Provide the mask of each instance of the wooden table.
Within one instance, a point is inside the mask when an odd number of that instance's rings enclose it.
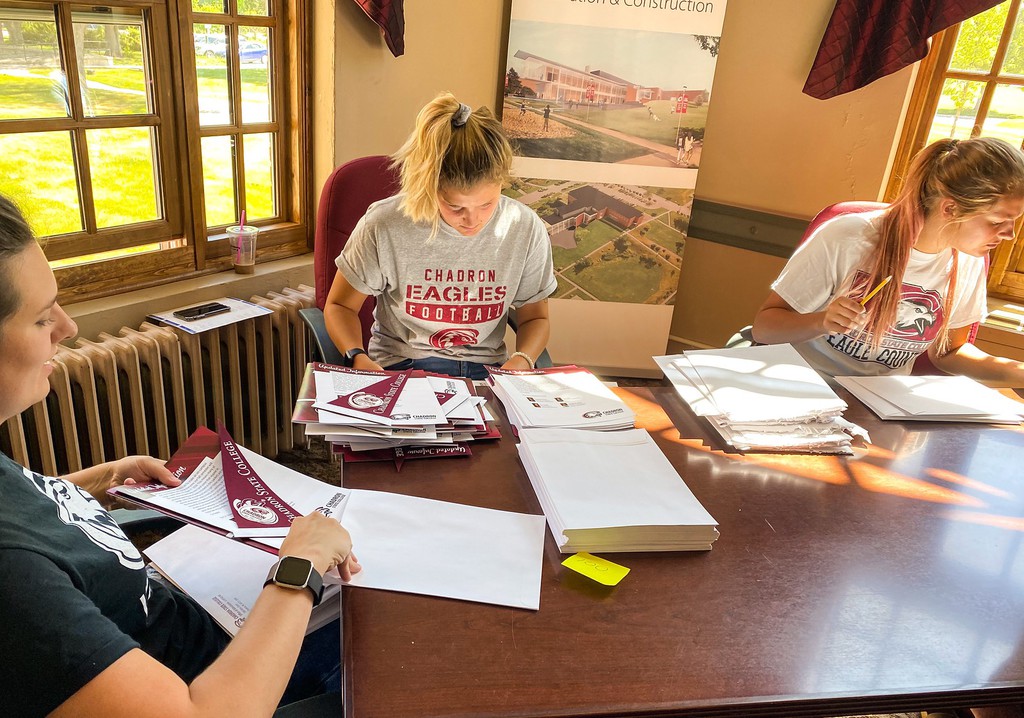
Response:
[[[1024,701],[1024,432],[1017,427],[881,422],[856,405],[846,415],[869,430],[874,444],[857,458],[726,454],[707,446],[709,432],[668,388],[619,390],[698,498],[720,523],[721,536],[710,553],[606,554],[632,571],[618,587],[606,589],[560,566],[564,557],[547,536],[539,612],[373,590],[345,589],[343,616],[346,716],[388,718],[435,716],[826,716]],[[472,458],[407,462],[400,473],[385,464],[346,465],[345,486],[401,492],[499,509],[541,513],[514,449],[515,440],[504,424],[501,442],[473,446]]]

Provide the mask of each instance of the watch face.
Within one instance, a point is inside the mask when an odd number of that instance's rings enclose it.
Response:
[[[290,556],[286,556],[281,559],[278,565],[275,576],[276,582],[291,586],[302,587],[307,585],[312,569],[312,565],[309,560]]]

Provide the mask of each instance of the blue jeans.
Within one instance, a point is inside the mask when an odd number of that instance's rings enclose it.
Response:
[[[339,618],[320,628],[305,637],[293,672],[279,705],[284,705],[325,693],[341,693],[341,632]]]
[[[448,359],[440,357],[428,357],[419,359],[407,359],[384,368],[388,370],[397,370],[418,369],[433,373],[456,377],[463,377],[475,380],[482,380],[487,378],[488,374],[486,364],[473,362]],[[497,363],[490,366],[499,366]]]

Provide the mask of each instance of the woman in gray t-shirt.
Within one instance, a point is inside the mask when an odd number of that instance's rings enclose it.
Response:
[[[472,110],[445,92],[421,109],[413,132],[394,158],[401,171],[401,193],[370,206],[336,261],[339,268],[324,307],[325,322],[332,339],[356,369],[370,370],[415,368],[457,376],[485,378],[487,365],[530,370],[550,337],[546,298],[556,289],[550,244],[543,222],[530,208],[500,194],[510,171],[513,152],[501,126],[487,108]],[[370,346],[364,347],[358,313],[367,296],[377,298]],[[504,340],[509,308],[517,309],[518,325],[515,351],[509,355]]]

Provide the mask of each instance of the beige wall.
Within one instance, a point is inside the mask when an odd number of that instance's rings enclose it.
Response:
[[[398,58],[392,56],[377,28],[351,0],[337,2],[335,158],[337,165],[355,157],[373,154],[389,154],[397,150],[411,130],[417,111],[440,91],[448,90],[472,106],[486,105],[494,109],[501,73],[499,69],[507,19],[506,0],[405,0],[405,54]]]
[[[843,97],[819,102],[800,93],[835,0],[729,0],[697,188],[699,198],[775,213],[808,218],[827,203],[852,198],[878,198],[893,149],[911,78],[909,69]],[[437,91],[449,89],[471,104],[494,106],[502,64],[510,0],[406,0],[406,55],[392,58],[377,30],[351,1],[336,4],[336,75],[335,162],[396,149],[410,130],[416,111]],[[674,338],[715,346],[751,319],[782,263],[781,259],[693,239],[687,245],[671,331]]]

